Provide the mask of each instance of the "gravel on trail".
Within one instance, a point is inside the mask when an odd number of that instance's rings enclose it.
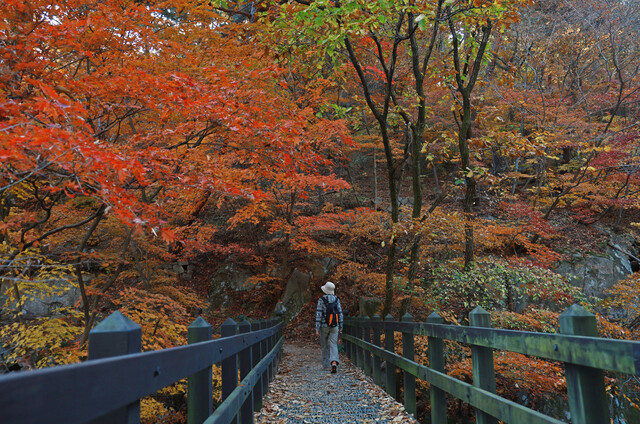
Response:
[[[341,355],[337,374],[331,374],[329,369],[322,369],[319,346],[287,342],[283,348],[283,356],[279,372],[270,385],[269,391],[264,398],[262,411],[255,413],[255,423],[281,423],[294,424],[331,423],[338,424],[347,423],[414,424],[418,422],[405,412],[404,407],[386,394],[384,390],[376,385],[345,357]]]

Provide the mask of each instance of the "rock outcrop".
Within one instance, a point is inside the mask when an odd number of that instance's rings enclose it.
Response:
[[[632,264],[635,256],[635,249],[631,241],[623,238],[611,239],[601,253],[591,253],[573,252],[568,254],[569,259],[561,262],[554,271],[565,276],[570,283],[581,288],[586,296],[602,298],[608,289],[633,272]]]

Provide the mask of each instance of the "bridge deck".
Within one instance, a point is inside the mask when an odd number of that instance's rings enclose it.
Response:
[[[404,407],[389,396],[371,381],[343,355],[337,374],[331,374],[321,367],[319,346],[289,343],[284,344],[284,353],[279,373],[271,384],[270,389],[264,400],[264,407],[256,416],[256,423],[285,423],[289,424],[320,423],[403,423],[412,424],[417,422],[404,412]]]

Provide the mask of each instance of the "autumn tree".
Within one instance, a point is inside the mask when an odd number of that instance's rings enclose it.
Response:
[[[216,243],[217,226],[201,221],[208,202],[234,202],[237,219],[260,219],[258,209],[251,206],[281,202],[277,194],[287,190],[296,200],[313,190],[340,190],[347,185],[331,173],[329,156],[339,157],[342,147],[350,142],[343,123],[316,118],[312,109],[297,106],[282,88],[284,70],[266,62],[243,37],[244,29],[232,25],[213,8],[194,1],[168,5],[162,2],[140,3],[114,0],[91,6],[84,1],[60,2],[3,2],[0,50],[6,68],[0,77],[0,154],[1,250],[0,278],[13,292],[15,318],[20,319],[21,299],[34,281],[44,286],[56,278],[72,279],[82,292],[82,342],[104,309],[115,305],[124,284],[159,293],[164,285],[176,284],[176,280],[162,265],[184,255],[239,249]],[[52,275],[39,271],[47,267],[56,272]]]
[[[637,110],[634,106],[637,95],[637,49],[634,35],[639,28],[637,9],[632,3],[612,1],[562,4],[553,1],[535,5],[523,12],[523,21],[515,26],[511,36],[502,46],[497,59],[496,75],[505,75],[508,71],[515,77],[513,89],[500,94],[510,109],[503,116],[505,120],[519,126],[520,135],[528,138],[533,143],[529,158],[515,164],[515,172],[524,171],[528,175],[521,189],[535,188],[535,205],[544,208],[545,219],[549,219],[554,211],[561,208],[574,208],[579,222],[593,223],[615,210],[621,218],[624,207],[615,204],[631,205],[629,200],[622,200],[635,191],[631,183],[635,177],[633,154],[623,146],[636,137]],[[514,189],[520,184],[514,179]]]

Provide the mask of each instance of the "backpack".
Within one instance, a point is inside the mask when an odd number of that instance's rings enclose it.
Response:
[[[338,305],[338,301],[337,296],[335,301],[329,302],[328,298],[323,296],[322,299],[325,305],[324,321],[328,327],[337,327],[339,318]]]

